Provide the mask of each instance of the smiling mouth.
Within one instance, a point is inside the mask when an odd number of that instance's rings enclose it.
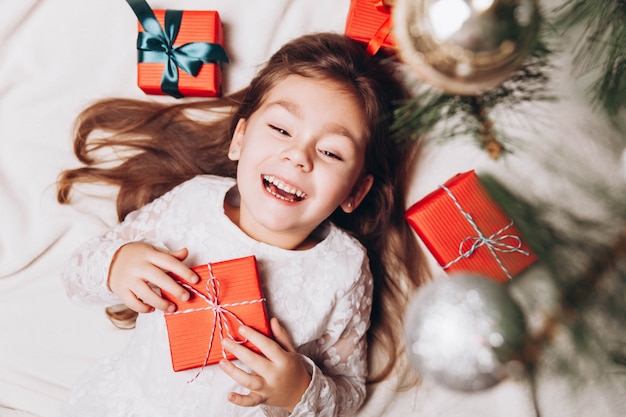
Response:
[[[306,193],[287,184],[283,181],[271,175],[263,175],[262,177],[265,188],[270,194],[279,199],[284,201],[291,202],[298,202],[303,200],[307,197]]]

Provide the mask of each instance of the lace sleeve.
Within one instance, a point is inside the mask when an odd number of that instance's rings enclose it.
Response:
[[[102,236],[89,240],[75,251],[62,272],[62,277],[68,297],[77,302],[108,305],[120,303],[119,299],[109,288],[107,283],[110,264],[116,252],[125,244],[131,242],[141,241],[151,244],[156,247],[164,248],[164,245],[158,242],[156,232],[163,213],[171,202],[173,192],[170,192],[128,215],[122,223],[118,224]]]
[[[307,352],[302,351],[304,360],[312,375],[312,380],[303,397],[290,416],[295,417],[312,416],[321,417],[353,415],[363,403],[366,394],[365,383],[367,372],[367,346],[366,333],[369,326],[369,319],[371,311],[373,281],[369,270],[367,257],[365,257],[361,270],[361,276],[339,301],[329,322],[329,326],[323,337]],[[264,406],[263,410],[266,415],[274,417],[289,415],[285,410]]]

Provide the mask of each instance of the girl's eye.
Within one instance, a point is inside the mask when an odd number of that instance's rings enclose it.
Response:
[[[320,150],[320,154],[321,153],[325,156],[335,160],[342,161],[342,158],[339,156],[329,151],[325,150]]]
[[[273,125],[269,125],[271,129],[277,132],[282,135],[286,136],[290,136],[289,132],[277,126]]]

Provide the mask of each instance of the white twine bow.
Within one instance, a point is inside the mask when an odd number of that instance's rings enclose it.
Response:
[[[529,257],[530,253],[521,249],[522,244],[521,240],[518,236],[511,234],[502,235],[506,230],[513,226],[513,221],[493,234],[488,237],[484,235],[469,213],[464,210],[452,192],[445,185],[439,185],[448,195],[452,200],[456,206],[477,233],[477,236],[469,236],[463,239],[459,246],[459,257],[447,263],[442,269],[446,269],[461,260],[469,257],[482,246],[486,246],[508,278],[512,280],[512,276],[501,260],[497,255],[496,251],[505,253],[518,252]],[[503,241],[508,239],[513,240],[516,245],[511,245]],[[471,246],[466,250],[464,249],[466,242],[473,242]]]
[[[247,342],[247,339],[238,339],[231,330],[228,318],[233,319],[241,325],[245,324],[237,315],[227,308],[246,305],[255,303],[264,302],[265,298],[256,299],[233,303],[227,303],[221,304],[219,299],[220,289],[220,283],[213,273],[212,265],[209,263],[207,266],[210,275],[205,284],[206,294],[204,294],[188,284],[180,282],[180,284],[204,300],[208,305],[203,307],[181,310],[165,314],[170,315],[182,314],[209,310],[213,310],[213,323],[206,355],[203,364],[201,368],[192,379],[186,382],[193,382],[207,366],[217,327],[221,344],[226,336],[237,343],[242,344]],[[227,357],[225,349],[222,344],[221,349],[223,358]]]

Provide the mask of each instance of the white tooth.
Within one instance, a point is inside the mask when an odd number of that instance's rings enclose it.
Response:
[[[303,198],[306,194],[303,192],[288,185],[283,181],[271,175],[265,175],[264,177],[265,181],[272,184],[281,190],[294,195],[299,198]]]

